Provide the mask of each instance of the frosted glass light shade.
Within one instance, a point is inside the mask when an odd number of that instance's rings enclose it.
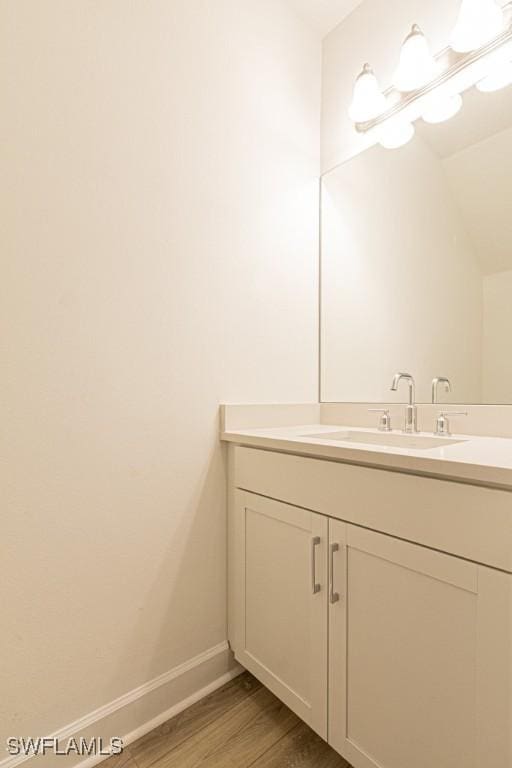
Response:
[[[376,77],[373,71],[369,65],[365,64],[363,70],[358,77],[354,86],[353,99],[349,109],[349,115],[352,121],[356,123],[365,122],[374,118],[386,111],[387,103],[385,98],[381,91]]]
[[[418,25],[414,25],[410,33],[402,45],[400,56],[400,63],[394,78],[396,88],[403,92],[410,92],[420,88],[435,78],[438,70],[435,60],[430,51],[428,43],[424,35]]]
[[[461,6],[457,23],[452,35],[450,44],[453,50],[463,53],[475,50],[479,48],[501,33],[504,28],[504,16],[502,8],[497,4],[496,0],[462,0]]]
[[[476,86],[479,91],[486,93],[495,92],[512,84],[512,61],[496,69],[494,72],[491,72],[482,80]]]
[[[398,116],[388,119],[378,130],[378,141],[381,146],[387,149],[395,149],[404,146],[414,137],[415,131],[414,125],[402,117]]]
[[[460,110],[463,104],[462,97],[458,94],[451,95],[442,92],[434,93],[425,98],[425,105],[422,113],[422,117],[425,122],[432,124],[436,124],[444,122],[457,114]]]
[[[476,86],[479,91],[484,92],[494,92],[506,87],[512,83],[512,43],[510,42],[505,44],[484,59],[482,77]]]

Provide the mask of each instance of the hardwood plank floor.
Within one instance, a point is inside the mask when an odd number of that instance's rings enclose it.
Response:
[[[102,768],[350,768],[347,762],[333,750],[251,675],[245,672],[215,692],[127,747],[122,755],[110,758],[102,763]]]

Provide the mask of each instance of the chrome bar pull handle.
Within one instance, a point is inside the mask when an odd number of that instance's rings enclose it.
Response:
[[[340,548],[338,543],[333,543],[330,547],[329,579],[329,600],[331,604],[337,603],[340,599],[339,593],[334,591],[334,555],[338,552]]]
[[[321,590],[321,585],[316,582],[316,548],[320,545],[321,541],[320,536],[312,537],[311,544],[311,570],[312,590],[313,594],[318,594]]]

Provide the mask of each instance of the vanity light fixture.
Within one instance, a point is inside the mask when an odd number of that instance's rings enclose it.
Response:
[[[504,28],[504,15],[502,9],[495,0],[462,0],[457,23],[451,37],[450,46],[456,52],[465,53],[475,50],[487,43],[501,33]]]
[[[349,115],[353,121],[357,123],[367,121],[377,117],[381,113],[386,110],[387,104],[386,99],[381,90],[375,74],[369,64],[367,63],[357,78],[355,83],[352,102],[349,111]]]
[[[418,25],[414,24],[409,34],[403,42],[400,54],[400,63],[394,77],[395,87],[402,92],[408,92],[416,90],[424,86],[435,77],[438,71],[438,66],[435,59],[431,53],[425,36]]]
[[[403,146],[409,142],[413,137],[415,133],[414,125],[399,115],[389,120],[378,129],[378,141],[380,145],[387,149],[395,149]]]
[[[425,97],[424,104],[424,108],[421,115],[424,121],[431,124],[441,123],[456,115],[462,107],[463,101],[460,94],[451,94],[439,92],[430,94]]]
[[[402,147],[414,137],[414,122],[420,118],[429,123],[439,123],[449,119],[459,112],[463,104],[462,93],[475,85],[481,92],[491,92],[512,84],[512,0],[502,4],[497,0],[462,0],[457,23],[451,37],[450,46],[436,55],[432,54],[427,39],[418,25],[414,25],[402,45],[399,64],[394,77],[394,86],[385,91],[381,90],[376,76],[370,65],[366,64],[356,80],[349,115],[359,133],[370,133],[376,142],[387,148]]]
[[[497,91],[508,86],[512,83],[512,42],[507,44],[493,54],[490,58],[486,76],[476,84],[478,90],[485,93]]]
[[[490,73],[477,84],[477,89],[483,93],[491,93],[502,89],[512,84],[512,61],[500,67],[494,72]]]

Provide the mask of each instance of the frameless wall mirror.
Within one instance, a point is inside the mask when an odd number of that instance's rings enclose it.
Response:
[[[401,369],[415,374],[418,402],[431,402],[431,382],[434,377],[448,377],[453,385],[451,394],[442,393],[440,400],[453,403],[512,404],[512,86],[495,93],[482,94],[475,90],[465,93],[463,110],[451,121],[437,125],[418,124],[415,139],[398,151],[375,146],[326,174],[322,180],[322,220],[321,385],[323,401],[392,402],[398,398],[389,391],[393,374]]]

